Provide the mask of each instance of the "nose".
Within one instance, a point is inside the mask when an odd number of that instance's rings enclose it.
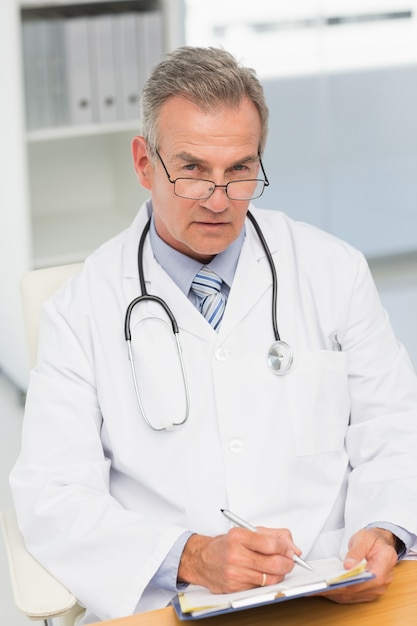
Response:
[[[218,186],[216,185],[215,189],[210,197],[206,199],[201,201],[202,205],[213,212],[219,213],[227,209],[229,205],[229,199],[227,195],[225,186],[220,185]]]

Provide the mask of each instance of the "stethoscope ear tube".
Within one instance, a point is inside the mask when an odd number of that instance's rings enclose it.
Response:
[[[249,211],[247,215],[255,229],[263,247],[270,267],[272,278],[272,306],[271,310],[272,316],[272,323],[275,341],[271,346],[268,352],[267,359],[268,364],[272,372],[277,375],[281,376],[287,373],[291,368],[293,361],[293,352],[291,346],[280,338],[277,319],[277,302],[278,280],[275,265],[269,247],[261,230],[257,222],[252,214]]]
[[[142,295],[137,297],[131,301],[126,310],[124,328],[124,333],[128,348],[128,353],[137,400],[142,414],[145,421],[151,429],[157,432],[168,430],[182,425],[188,420],[190,407],[188,383],[186,375],[181,346],[179,339],[179,328],[174,315],[166,302],[160,297],[153,295],[147,293],[142,262],[144,242],[150,226],[150,219],[144,229],[141,236],[138,249],[138,267],[141,290]],[[142,401],[135,369],[134,360],[131,345],[131,316],[134,308],[139,302],[152,301],[162,306],[171,323],[172,329],[176,343],[178,356],[181,369],[186,403],[184,417],[179,421],[172,420],[169,426],[155,427],[147,415]]]
[[[158,432],[171,429],[182,425],[188,420],[190,407],[188,383],[186,375],[181,346],[179,339],[179,329],[177,323],[173,314],[166,302],[159,297],[147,293],[136,298],[128,305],[125,317],[124,332],[128,348],[128,352],[130,364],[136,395],[140,410],[145,421],[151,429]],[[162,306],[168,317],[171,323],[172,329],[176,343],[178,357],[182,375],[185,397],[185,413],[183,418],[178,421],[172,420],[169,426],[155,427],[148,417],[143,404],[136,374],[133,354],[131,344],[131,336],[130,323],[132,311],[137,304],[144,301],[153,301]]]
[[[145,281],[142,261],[144,244],[145,240],[150,228],[151,219],[149,219],[142,232],[138,248],[138,269],[141,292],[142,295],[134,299],[128,306],[126,311],[124,328],[125,340],[127,341],[131,341],[130,319],[133,308],[139,303],[145,301],[153,301],[162,306],[171,322],[173,332],[176,336],[179,331],[175,317],[168,305],[163,299],[157,296],[148,294]]]
[[[153,301],[157,303],[162,306],[170,320],[172,328],[173,333],[178,336],[179,330],[178,325],[174,316],[171,310],[165,301],[161,298],[157,296],[146,293],[134,299],[128,306],[126,311],[124,329],[125,341],[131,341],[131,333],[130,326],[131,314],[134,307],[139,303],[145,301]]]
[[[272,304],[271,308],[273,332],[275,337],[275,341],[280,341],[280,337],[278,329],[277,316],[277,287],[278,283],[275,265],[268,245],[262,232],[257,222],[252,214],[248,210],[247,216],[251,222],[258,236],[267,257],[271,272],[272,278]]]

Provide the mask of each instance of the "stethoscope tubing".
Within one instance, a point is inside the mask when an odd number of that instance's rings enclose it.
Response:
[[[140,393],[136,375],[131,344],[131,333],[130,324],[132,312],[136,305],[145,301],[151,301],[161,305],[170,321],[176,342],[181,369],[186,400],[185,415],[181,421],[171,421],[171,428],[183,425],[188,420],[190,405],[188,384],[179,336],[179,328],[175,317],[167,303],[160,297],[147,293],[143,264],[143,252],[145,240],[150,228],[151,220],[150,217],[142,232],[139,243],[137,257],[139,279],[141,295],[133,299],[128,306],[125,314],[124,331],[125,339],[128,345],[128,352],[136,394],[140,409],[146,423],[155,431],[169,430],[166,426],[158,428],[154,426],[146,415]],[[267,258],[272,278],[272,303],[271,307],[273,332],[275,340],[268,353],[268,363],[274,374],[281,375],[288,373],[293,361],[293,355],[291,347],[285,342],[280,339],[277,318],[277,302],[278,282],[276,269],[271,252],[260,227],[258,223],[249,210],[247,216],[256,231]]]
[[[258,223],[250,211],[248,211],[247,216],[251,222],[260,240],[265,253],[267,257],[271,272],[272,278],[272,306],[271,310],[272,316],[272,323],[275,341],[280,341],[280,337],[278,329],[277,316],[277,302],[278,282],[275,264],[273,260],[271,252],[260,227]]]

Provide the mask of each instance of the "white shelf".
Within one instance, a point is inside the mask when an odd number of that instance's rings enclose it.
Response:
[[[130,224],[132,217],[126,213],[122,213],[115,210],[104,210],[100,207],[35,216],[33,222],[34,256],[34,266],[37,268],[82,261],[95,249],[103,243],[126,228]]]
[[[131,222],[148,192],[142,189],[135,175],[131,154],[131,140],[139,131],[139,119],[110,123],[44,128],[27,132],[25,128],[24,109],[25,100],[22,43],[22,9],[89,4],[93,1],[49,0],[0,0],[0,73],[4,90],[8,97],[4,99],[0,121],[0,168],[4,175],[2,183],[2,209],[0,213],[0,264],[4,268],[0,280],[2,303],[0,310],[0,367],[22,390],[27,386],[28,369],[19,291],[19,283],[24,274],[35,268],[81,261],[102,243],[126,228]],[[131,8],[147,10],[158,6],[164,21],[164,49],[169,50],[183,43],[183,0],[157,0],[153,2],[132,0]],[[120,6],[129,9],[125,1]]]
[[[130,120],[128,121],[120,121],[109,124],[94,124],[74,126],[53,127],[30,131],[26,132],[26,139],[28,143],[33,143],[75,138],[111,134],[130,131],[134,134],[138,133],[139,120]]]

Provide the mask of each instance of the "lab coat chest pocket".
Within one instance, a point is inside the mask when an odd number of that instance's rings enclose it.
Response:
[[[294,435],[296,451],[298,456],[312,455],[340,450],[343,446],[350,413],[350,404],[347,372],[346,355],[342,352],[322,351],[295,355],[293,369],[286,377],[286,382],[291,420]]]

